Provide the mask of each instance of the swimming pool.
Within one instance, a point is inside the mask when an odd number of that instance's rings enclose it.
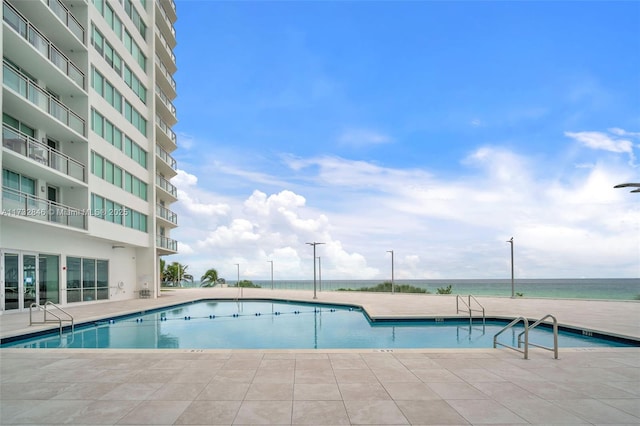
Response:
[[[356,307],[276,301],[239,301],[205,300],[187,304],[97,322],[77,327],[75,332],[59,336],[57,332],[30,338],[3,343],[1,347],[44,348],[111,348],[154,349],[172,348],[179,349],[323,349],[346,348],[354,349],[447,348],[492,348],[493,337],[507,322],[489,319],[484,326],[481,320],[470,321],[461,319],[370,321],[362,310]],[[630,343],[584,336],[574,333],[560,331],[559,347],[632,346]],[[552,332],[544,326],[530,332],[530,342],[552,347]],[[522,327],[515,327],[501,336],[500,341],[515,346]]]

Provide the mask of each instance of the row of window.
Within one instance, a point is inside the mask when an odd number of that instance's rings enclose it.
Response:
[[[92,67],[92,88],[105,99],[111,105],[119,112],[145,136],[147,131],[147,121],[122,95],[118,90],[114,88],[112,84],[98,72],[96,68]]]
[[[146,30],[147,28],[145,24],[135,6],[131,0],[124,0],[124,7],[125,11],[130,18],[134,25],[136,27],[143,38],[146,39]]]
[[[133,39],[130,33],[124,28],[121,20],[105,0],[93,0],[92,2],[110,27],[118,37],[122,41],[129,52],[140,66],[146,73],[146,58],[143,51]],[[137,27],[140,32],[140,28],[137,25]],[[144,31],[146,34],[146,26]]]
[[[147,199],[148,185],[139,179],[98,154],[92,151],[91,165],[92,173],[97,176],[118,187],[124,189],[128,192],[146,201]]]
[[[21,175],[18,173],[5,169],[2,169],[2,186],[8,188],[24,193],[34,196],[36,195],[36,183],[34,179]]]
[[[35,129],[30,127],[19,120],[3,112],[2,117],[2,122],[7,125],[13,128],[21,133],[31,137],[31,138],[35,138]]]
[[[108,260],[75,257],[67,256],[66,260],[67,288],[67,302],[70,303],[83,301],[104,300],[109,298],[108,289],[108,276],[109,264]]]
[[[144,232],[147,232],[148,226],[148,220],[147,215],[131,209],[113,201],[92,193],[91,196],[91,216],[113,223]]]
[[[91,43],[99,53],[103,56],[106,61],[116,72],[134,92],[141,101],[146,104],[147,94],[147,90],[146,88],[125,62],[124,66],[124,77],[123,74],[123,63],[122,59],[115,51],[109,42],[107,42],[102,34],[93,25],[92,27]]]
[[[95,133],[120,150],[124,151],[125,154],[146,169],[147,167],[147,153],[144,149],[134,142],[122,131],[105,118],[98,112],[92,108],[91,123],[91,128]]]

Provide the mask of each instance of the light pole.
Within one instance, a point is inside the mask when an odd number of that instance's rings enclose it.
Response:
[[[325,243],[318,242],[314,242],[312,243],[307,243],[305,244],[313,246],[313,254],[314,274],[314,294],[313,299],[317,299],[316,290],[316,245],[320,245]]]
[[[511,253],[511,287],[512,293],[511,297],[515,299],[514,284],[514,254],[513,241],[513,237],[511,237],[510,240],[505,241],[509,243],[510,243]]]
[[[321,257],[319,256],[317,257],[318,261],[318,275],[319,281],[318,286],[320,293],[322,290],[322,284],[321,265]]]
[[[271,264],[271,288],[273,291],[274,287],[273,272],[273,261],[271,260],[267,261]]]
[[[240,279],[239,281],[240,273],[240,267],[239,269],[240,264],[238,263],[234,265],[238,266],[237,267],[237,285],[240,289],[241,297],[243,297],[243,290],[241,286],[240,288]]]
[[[389,250],[386,252],[391,253],[391,291],[393,295],[395,291],[394,286],[394,252],[393,250]]]
[[[626,188],[628,187],[637,188],[632,190],[629,192],[636,193],[640,193],[640,183],[624,183],[616,185],[615,184],[614,188]]]

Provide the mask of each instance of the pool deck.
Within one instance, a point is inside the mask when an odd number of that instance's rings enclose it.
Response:
[[[558,361],[549,352],[533,348],[527,361],[519,353],[506,349],[388,349],[349,350],[159,350],[0,349],[0,425],[35,424],[102,424],[117,425],[168,424],[279,424],[336,425],[347,424],[457,424],[640,424],[640,348],[599,348],[561,349]],[[552,313],[562,325],[640,340],[640,302],[477,297],[489,317],[510,318],[523,316],[533,320]],[[356,304],[363,307],[372,318],[464,317],[456,312],[456,296],[325,292],[318,292],[316,301],[310,291],[243,289],[243,299],[271,298],[298,301]],[[80,323],[207,298],[236,298],[240,294],[236,288],[182,289],[163,293],[161,298],[87,304],[65,308]],[[28,312],[0,314],[0,337],[19,335],[50,326],[29,326]]]

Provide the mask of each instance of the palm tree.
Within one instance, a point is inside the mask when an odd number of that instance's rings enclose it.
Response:
[[[207,270],[201,278],[201,286],[204,287],[212,287],[216,285],[218,280],[218,273],[216,269],[212,268],[208,270]]]
[[[182,286],[182,282],[193,282],[193,275],[186,273],[188,265],[183,265],[178,262],[173,262],[166,268],[167,274],[167,281],[173,282],[173,286]]]
[[[161,258],[159,264],[160,269],[159,274],[161,285],[165,285],[165,284],[167,280],[167,275],[166,262],[165,260]]]

